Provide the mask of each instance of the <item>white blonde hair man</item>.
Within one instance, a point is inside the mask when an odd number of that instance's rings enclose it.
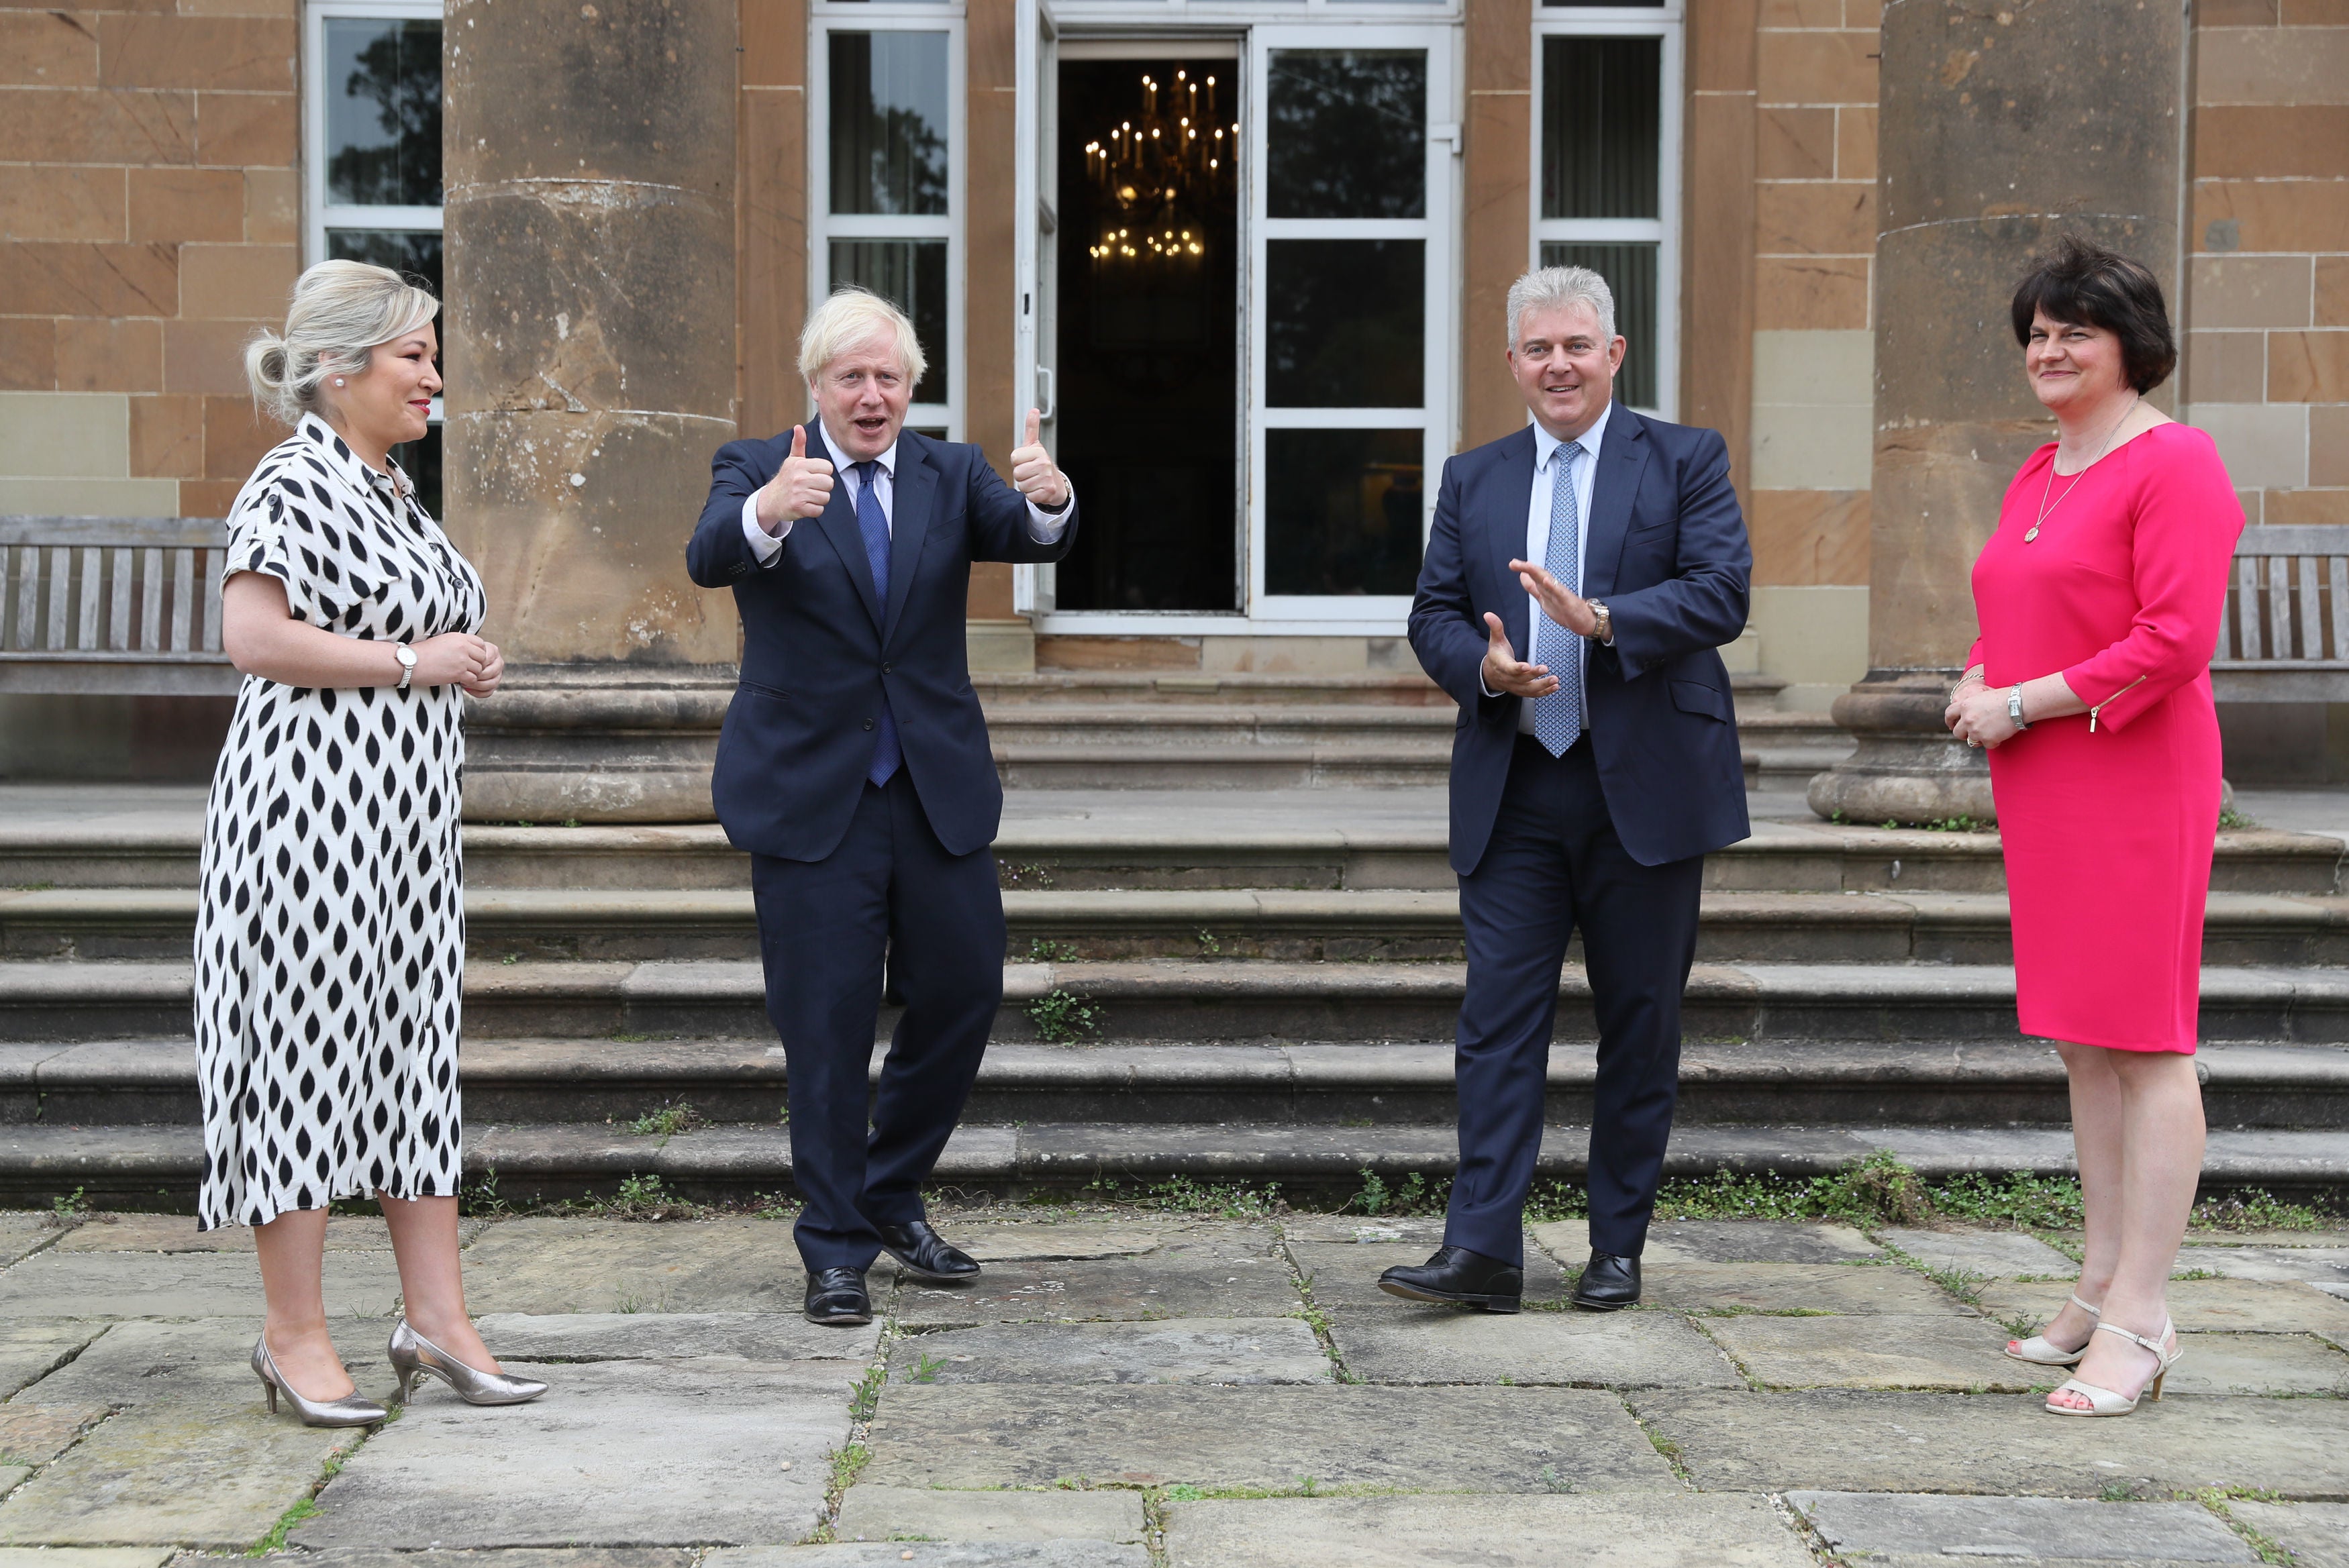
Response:
[[[785,1049],[794,1180],[807,1203],[794,1231],[808,1276],[804,1310],[812,1322],[852,1326],[871,1320],[865,1270],[884,1249],[918,1278],[954,1281],[979,1270],[927,1225],[920,1189],[959,1117],[999,1002],[1006,930],[992,852],[1002,801],[981,709],[968,679],[964,625],[972,562],[1057,562],[1071,548],[1077,521],[1071,488],[1039,439],[1039,413],[1030,409],[1008,487],[976,449],[903,428],[908,407],[928,366],[912,323],[895,304],[861,289],[841,289],[809,316],[798,361],[817,418],[768,439],[730,441],[716,452],[711,491],[686,552],[695,583],[733,589],[744,634],[740,680],[722,729],[713,776],[714,805],[733,845],[750,851],[770,1015]],[[884,1070],[867,1138],[868,1077],[885,962],[905,1006]]]

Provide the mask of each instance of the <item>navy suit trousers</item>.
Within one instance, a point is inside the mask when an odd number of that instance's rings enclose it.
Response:
[[[1445,1243],[1521,1265],[1523,1212],[1543,1137],[1545,1091],[1561,969],[1571,935],[1580,928],[1599,1033],[1588,1176],[1590,1243],[1596,1251],[1636,1258],[1643,1249],[1676,1102],[1682,995],[1694,957],[1703,857],[1648,866],[1634,861],[1615,833],[1586,736],[1557,758],[1528,736],[1517,737],[1490,842],[1475,870],[1458,882],[1469,969],[1455,1056],[1461,1164],[1450,1198]]]
[[[828,857],[811,862],[753,854],[752,875],[770,1016],[785,1050],[793,1180],[806,1203],[793,1234],[807,1268],[868,1267],[880,1251],[875,1224],[899,1224],[925,1217],[921,1188],[957,1124],[978,1068],[1001,996],[1006,927],[993,853],[987,848],[954,856],[936,839],[905,769],[880,786],[864,784],[845,837]],[[868,1110],[868,1088],[885,982],[905,1004]]]

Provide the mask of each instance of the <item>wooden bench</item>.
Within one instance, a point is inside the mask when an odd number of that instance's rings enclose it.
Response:
[[[2246,528],[2236,548],[2235,573],[2212,673],[2215,696],[2221,702],[2349,702],[2349,525],[2289,525]]]
[[[82,695],[233,696],[241,678],[221,651],[221,577],[227,539],[224,522],[217,519],[0,516],[0,692]]]

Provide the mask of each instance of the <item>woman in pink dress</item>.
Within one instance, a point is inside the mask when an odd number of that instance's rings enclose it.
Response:
[[[2046,1401],[2053,1414],[2126,1415],[2178,1358],[2165,1292],[2198,1187],[2205,1130],[2195,1066],[2202,928],[2221,792],[2221,748],[2209,676],[2242,512],[2211,439],[2142,400],[2172,371],[2178,356],[2158,281],[2136,261],[2066,239],[2021,283],[2011,308],[2031,387],[2055,418],[2061,439],[2036,451],[2017,474],[1971,576],[1981,633],[1946,715],[1956,736],[1988,749],[2006,867],[2021,1030],[2055,1041],[2067,1070],[2086,1222],[2081,1284],[2042,1336],[2008,1344],[2010,1357],[2078,1371]]]

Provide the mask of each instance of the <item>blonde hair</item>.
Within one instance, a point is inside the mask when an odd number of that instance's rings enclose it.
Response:
[[[284,334],[263,330],[245,348],[245,370],[254,400],[288,425],[318,407],[318,387],[330,374],[362,374],[369,364],[372,348],[413,331],[435,317],[440,306],[432,294],[384,267],[349,260],[328,260],[311,266],[295,282]]]
[[[807,319],[800,338],[799,366],[803,378],[812,384],[827,365],[844,353],[878,336],[885,336],[897,354],[909,386],[920,383],[927,365],[912,322],[894,303],[864,288],[852,285],[835,290]]]
[[[1522,317],[1526,310],[1565,308],[1579,304],[1589,309],[1598,322],[1603,342],[1610,342],[1617,335],[1613,297],[1605,278],[1593,270],[1574,266],[1556,266],[1538,269],[1520,276],[1510,287],[1506,300],[1510,348],[1516,347]]]

